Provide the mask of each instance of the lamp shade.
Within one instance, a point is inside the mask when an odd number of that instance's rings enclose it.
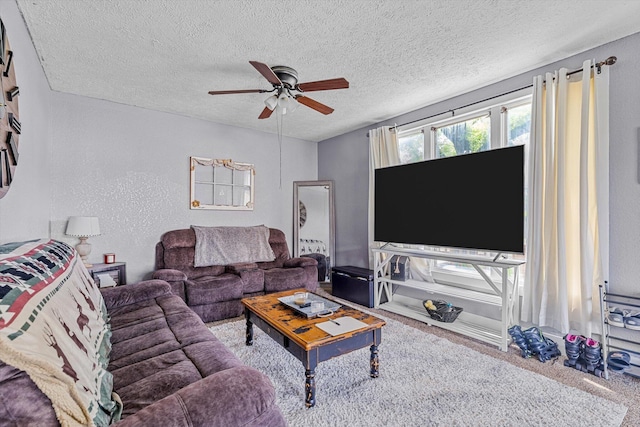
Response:
[[[264,101],[266,106],[271,110],[273,110],[277,105],[278,99],[276,95],[272,95],[269,97]]]
[[[69,218],[65,234],[70,236],[83,237],[96,236],[101,234],[99,226],[99,222],[97,217],[74,216]]]

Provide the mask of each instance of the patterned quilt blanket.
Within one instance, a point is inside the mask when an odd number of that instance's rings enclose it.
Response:
[[[53,240],[38,240],[0,246],[0,360],[26,372],[43,393],[49,396],[61,426],[88,425],[108,425],[120,418],[122,407],[118,397],[112,391],[112,376],[107,370],[111,333],[102,296],[74,249],[62,242]]]

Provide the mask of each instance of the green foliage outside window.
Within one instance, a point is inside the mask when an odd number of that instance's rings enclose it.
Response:
[[[488,150],[490,146],[490,118],[487,116],[453,124],[448,126],[437,129],[437,157],[448,157],[460,154],[472,153],[480,151]]]

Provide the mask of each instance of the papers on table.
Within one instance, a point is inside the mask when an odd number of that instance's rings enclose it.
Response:
[[[331,335],[335,336],[363,328],[367,326],[367,324],[351,317],[341,317],[329,321],[316,324],[317,327]]]
[[[101,273],[96,275],[98,279],[100,289],[101,288],[112,287],[116,286],[116,283],[112,277],[107,273]]]

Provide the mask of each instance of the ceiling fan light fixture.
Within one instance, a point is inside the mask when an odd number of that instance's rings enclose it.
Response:
[[[278,107],[285,108],[287,108],[289,103],[289,96],[284,92],[286,91],[282,91],[279,96],[277,100],[277,103]]]
[[[290,96],[289,100],[289,104],[288,108],[290,111],[291,112],[295,111],[298,107],[299,105],[298,101],[292,96]]]
[[[272,95],[265,99],[264,104],[265,102],[266,107],[272,110],[278,105],[278,98],[276,95]]]
[[[292,91],[302,92],[321,91],[340,89],[345,89],[349,87],[349,82],[344,77],[299,83],[297,71],[290,67],[284,66],[276,66],[270,67],[264,63],[256,61],[248,61],[272,86],[273,90],[259,89],[219,90],[207,92],[211,95],[241,94],[250,93],[272,93],[264,101],[265,107],[257,119],[268,119],[274,111],[281,115],[294,111],[301,104],[325,115],[331,114],[334,109],[304,95],[299,94],[293,95]]]
[[[283,90],[278,97],[277,104],[278,111],[280,111],[282,115],[292,112],[297,108],[298,104],[293,97],[287,90]]]

